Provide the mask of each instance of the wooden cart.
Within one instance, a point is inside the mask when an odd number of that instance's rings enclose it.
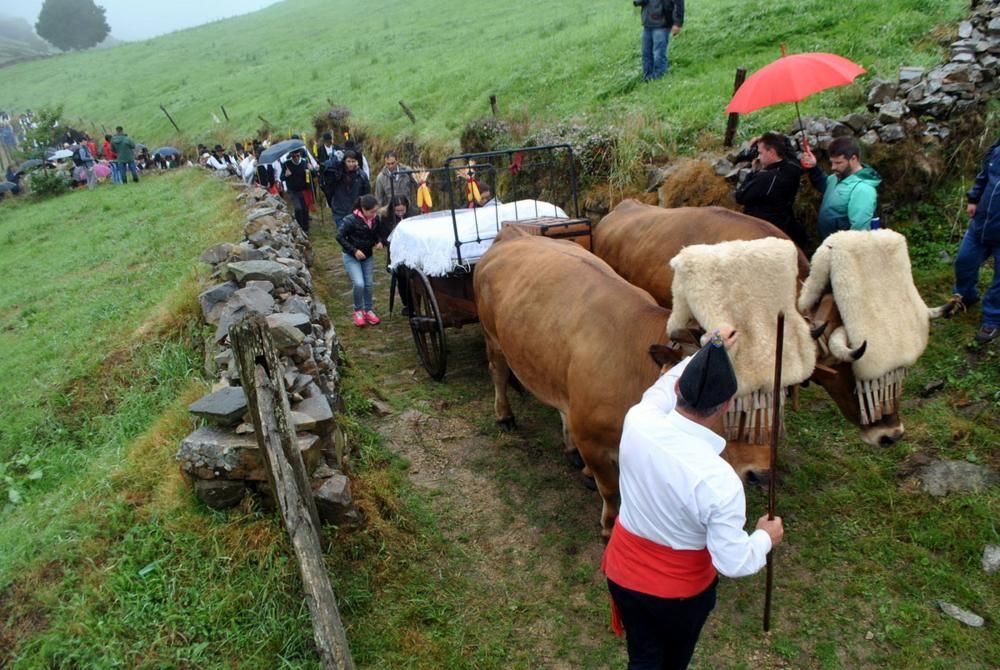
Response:
[[[476,263],[504,225],[515,225],[533,234],[574,240],[590,250],[590,220],[579,218],[573,153],[570,145],[552,145],[455,156],[448,159],[444,167],[427,171],[429,178],[437,178],[435,192],[449,194],[445,209],[401,221],[390,241],[390,266],[409,314],[409,323],[420,362],[433,379],[441,381],[447,370],[447,343],[445,330],[477,322],[478,318],[472,279]],[[488,180],[492,193],[515,198],[511,203],[468,207],[468,176]],[[447,244],[450,257],[446,262],[440,254],[445,245],[445,227],[451,228]],[[572,218],[559,206],[540,197],[557,199],[573,212]],[[421,247],[418,253],[411,247]]]

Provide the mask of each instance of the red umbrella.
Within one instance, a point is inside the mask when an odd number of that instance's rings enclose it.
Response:
[[[851,83],[857,76],[866,72],[864,68],[838,55],[818,52],[787,55],[782,45],[782,57],[755,72],[741,85],[726,108],[726,113],[746,113],[765,107],[782,103],[795,102],[798,115],[798,101],[822,90]]]

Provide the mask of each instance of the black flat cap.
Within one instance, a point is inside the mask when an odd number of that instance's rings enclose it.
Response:
[[[736,393],[737,381],[735,373],[721,337],[717,332],[707,344],[697,352],[682,373],[679,382],[680,393],[693,408],[699,411],[706,411],[722,404]]]

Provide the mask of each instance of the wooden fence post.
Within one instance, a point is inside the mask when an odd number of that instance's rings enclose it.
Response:
[[[730,113],[728,117],[727,126],[724,139],[724,146],[728,147],[732,147],[739,120],[739,113]],[[740,66],[736,71],[733,94],[737,92],[744,82],[746,77],[746,69]]]
[[[284,386],[282,365],[273,344],[266,321],[261,315],[251,315],[230,328],[230,339],[238,364],[241,379],[254,425],[257,440],[274,494],[297,558],[314,629],[314,638],[324,670],[354,670],[354,665],[322,553],[319,519],[291,419],[291,412]]]
[[[167,117],[177,132],[180,133],[181,131],[168,112],[165,107],[161,103],[160,108]]]
[[[416,119],[413,113],[410,109],[404,102],[403,100],[399,100],[398,102],[404,112],[411,122],[412,123],[416,124]]]
[[[220,105],[221,110],[227,122],[230,120],[227,112],[225,109],[224,105]]]
[[[497,100],[497,96],[495,94],[491,94],[489,98],[490,103],[492,111],[494,117],[499,117],[499,112]]]

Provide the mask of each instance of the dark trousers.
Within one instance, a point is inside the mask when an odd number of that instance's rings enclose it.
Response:
[[[627,589],[608,579],[608,587],[617,607],[625,630],[629,661],[628,670],[684,670],[688,666],[702,628],[716,602],[717,579],[706,590],[692,597],[671,599],[657,597]]]
[[[295,219],[298,223],[304,232],[309,233],[309,215],[305,197],[305,191],[289,191],[289,195],[293,205]]]

